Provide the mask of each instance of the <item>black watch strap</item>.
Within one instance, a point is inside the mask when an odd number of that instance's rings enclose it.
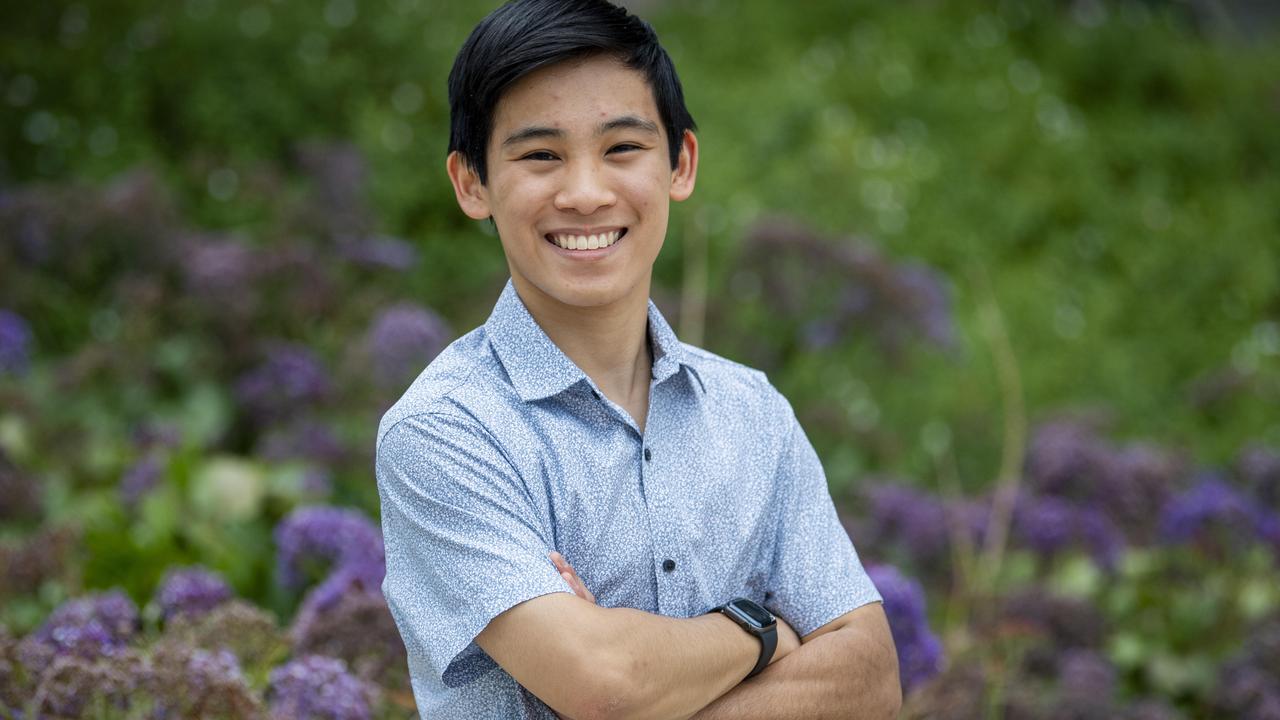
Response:
[[[765,628],[760,628],[740,618],[726,604],[713,609],[708,612],[719,612],[727,616],[746,631],[755,636],[761,641],[761,650],[756,665],[748,675],[747,678],[753,677],[769,665],[777,645],[777,630],[776,621]],[[735,599],[730,604],[739,600]],[[767,613],[768,610],[760,609]]]
[[[768,666],[776,649],[777,641],[777,633],[776,624],[757,635],[762,642],[762,646],[760,655],[756,665],[746,678],[753,677]]]

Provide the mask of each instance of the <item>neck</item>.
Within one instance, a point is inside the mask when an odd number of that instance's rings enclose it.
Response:
[[[645,282],[614,303],[593,307],[576,307],[563,304],[513,275],[517,291],[531,315],[548,336],[610,399],[626,408],[646,406],[652,365],[647,330],[649,282]],[[643,426],[643,419],[636,417],[637,422]]]

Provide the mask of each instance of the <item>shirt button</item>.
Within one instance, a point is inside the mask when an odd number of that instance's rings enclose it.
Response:
[[[651,453],[650,449],[646,447],[643,453],[645,461],[647,462],[651,460]]]
[[[663,570],[668,573],[673,571],[676,567],[676,562],[672,559],[667,558],[663,563]]]

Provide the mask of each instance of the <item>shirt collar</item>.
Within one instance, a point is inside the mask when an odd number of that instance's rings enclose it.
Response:
[[[515,289],[512,281],[508,280],[485,326],[486,334],[520,397],[526,402],[553,396],[582,381],[592,384],[590,379],[546,334],[530,314]],[[652,376],[656,384],[666,380],[683,367],[688,367],[703,393],[706,387],[689,361],[689,354],[654,303],[648,300],[648,324],[653,353]]]

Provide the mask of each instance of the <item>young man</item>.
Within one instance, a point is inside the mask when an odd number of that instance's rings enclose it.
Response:
[[[836,516],[821,466],[786,400],[756,371],[679,342],[649,297],[651,270],[666,235],[670,200],[685,200],[694,188],[699,148],[674,69],[649,25],[602,0],[515,0],[483,20],[460,50],[449,80],[452,129],[447,167],[460,207],[471,218],[493,220],[512,276],[486,323],[446,348],[381,420],[376,464],[387,556],[384,592],[406,644],[415,695],[424,718],[892,718],[900,703],[896,656],[877,592]]]

